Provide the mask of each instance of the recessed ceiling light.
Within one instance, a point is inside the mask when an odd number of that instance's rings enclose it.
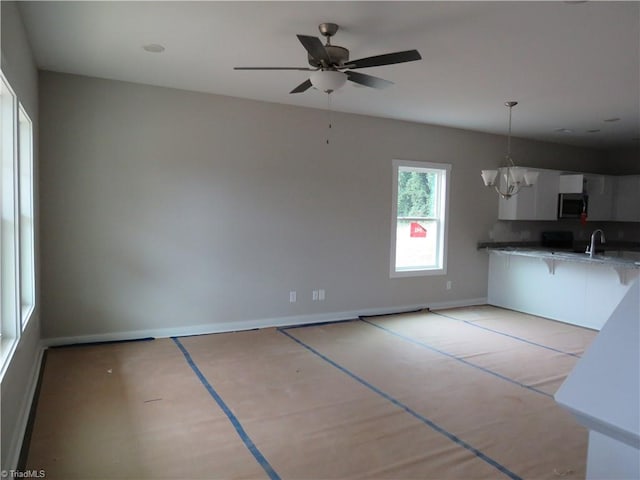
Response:
[[[153,53],[160,53],[164,51],[165,47],[159,44],[149,44],[143,46],[143,49],[148,52]]]
[[[595,133],[600,132],[600,129],[591,129],[586,131],[588,132],[586,133]]]
[[[555,130],[556,132],[565,133],[573,133],[573,130],[565,128],[559,128]]]
[[[618,117],[614,117],[610,118],[604,119],[604,122],[616,122],[620,120],[620,118]]]

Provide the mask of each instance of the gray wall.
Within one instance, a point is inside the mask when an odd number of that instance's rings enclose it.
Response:
[[[304,320],[309,315],[339,316],[341,312],[391,309],[420,304],[454,304],[487,296],[487,255],[476,250],[476,243],[488,236],[497,216],[497,196],[483,186],[478,170],[499,164],[507,146],[504,137],[369,117],[334,113],[330,145],[326,145],[327,111],[323,111],[41,71],[41,152],[43,332],[49,338],[157,331],[165,328],[179,334],[198,324],[213,330],[229,328],[244,322],[277,322],[289,318]],[[393,158],[452,163],[448,276],[389,279],[391,164]],[[516,140],[512,150],[531,166],[597,170],[600,153],[576,148]],[[325,288],[325,302],[311,302],[311,290]],[[298,291],[298,303],[290,304],[288,291]],[[453,280],[453,290],[445,290],[446,280]]]
[[[17,459],[25,421],[29,412],[30,396],[35,380],[34,376],[41,351],[40,342],[39,298],[36,298],[36,307],[30,322],[21,337],[14,355],[1,380],[0,463],[3,468],[14,468]],[[33,122],[35,146],[34,157],[34,172],[36,179],[38,171],[37,163],[38,157],[37,139],[38,135],[38,94],[37,73],[21,19],[14,2],[0,1],[2,69],[15,92]],[[36,246],[38,244],[37,179],[35,191],[36,196],[35,209]],[[36,247],[36,293],[39,287],[38,264],[38,251]]]

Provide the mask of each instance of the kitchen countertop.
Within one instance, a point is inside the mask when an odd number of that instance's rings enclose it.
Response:
[[[629,258],[596,254],[592,257],[584,253],[579,253],[560,250],[547,249],[519,248],[505,247],[507,248],[492,248],[491,251],[501,254],[527,256],[550,260],[567,261],[585,263],[610,265],[614,267],[635,268],[640,268],[640,261]]]
[[[479,242],[477,248],[481,249],[485,248],[489,249],[504,248],[529,248],[541,250],[562,251],[581,253],[585,251],[589,243],[586,241],[575,241],[570,248],[549,247],[543,246],[540,241],[514,241],[494,242]],[[621,241],[617,240],[604,243],[597,242],[596,249],[596,253],[603,251],[636,251],[640,252],[640,242],[632,241]]]

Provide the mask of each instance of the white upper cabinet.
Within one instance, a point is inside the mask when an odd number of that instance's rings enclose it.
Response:
[[[583,193],[585,180],[585,175],[581,174],[562,174],[559,179],[559,193],[565,194],[578,193]]]
[[[538,181],[534,186],[522,188],[518,194],[508,199],[500,198],[498,218],[502,220],[557,220],[558,194],[573,194],[586,192],[588,196],[588,221],[607,221],[640,222],[640,175],[623,175],[617,176],[582,173],[571,173],[554,170],[527,168],[529,170],[539,172]],[[498,177],[503,181],[502,170]]]
[[[588,196],[588,221],[603,221],[612,220],[614,215],[613,210],[613,202],[615,177],[605,175],[589,174],[585,174],[585,189]]]
[[[640,175],[626,175],[614,177],[615,187],[613,195],[613,220],[617,221],[640,222]]]
[[[499,211],[498,218],[501,220],[557,220],[557,205],[559,189],[560,171],[540,169],[535,169],[527,167],[527,170],[540,172],[536,184],[530,187],[523,187],[518,194],[508,199],[500,198],[499,203]]]

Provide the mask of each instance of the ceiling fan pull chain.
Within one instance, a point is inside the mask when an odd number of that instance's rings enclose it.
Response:
[[[331,95],[329,92],[327,95],[327,102],[328,122],[328,126],[326,143],[329,144],[330,142],[330,135],[332,126],[331,121]]]

